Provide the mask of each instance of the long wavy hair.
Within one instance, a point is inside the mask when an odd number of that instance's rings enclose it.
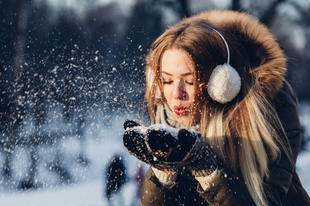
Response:
[[[196,93],[195,100],[195,105],[187,128],[194,124],[199,125],[199,131],[210,146],[219,159],[232,167],[234,173],[243,180],[256,205],[266,205],[265,195],[263,189],[263,178],[269,178],[268,163],[274,160],[278,157],[280,149],[278,145],[283,145],[280,139],[276,128],[283,128],[277,115],[275,108],[270,102],[270,96],[261,83],[256,69],[251,62],[253,61],[246,51],[242,43],[230,32],[220,27],[219,25],[215,26],[205,19],[195,17],[186,19],[169,28],[153,43],[150,51],[146,59],[146,89],[145,98],[147,102],[152,124],[155,118],[154,109],[158,101],[166,102],[165,98],[162,91],[162,85],[160,71],[160,63],[162,55],[166,50],[173,49],[180,49],[186,51],[191,57],[195,65],[195,80],[194,84]],[[228,43],[231,57],[230,65],[236,69],[240,76],[242,84],[241,91],[233,101],[225,104],[221,104],[212,100],[208,94],[207,87],[210,75],[213,69],[220,64],[224,64],[227,60],[227,53],[225,45],[223,41],[220,37],[212,28],[214,28],[222,34]],[[279,66],[286,69],[286,61],[282,53],[279,58],[283,58],[283,63]],[[285,80],[283,74],[278,74],[282,84]]]

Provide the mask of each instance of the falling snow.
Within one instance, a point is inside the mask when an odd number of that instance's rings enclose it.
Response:
[[[48,5],[42,0],[36,0],[27,5],[28,11],[19,15],[14,1],[3,2],[0,6],[9,5],[10,11],[3,11],[1,32],[0,81],[0,199],[1,205],[10,206],[55,206],[86,206],[109,205],[104,195],[104,189],[106,185],[106,169],[113,156],[118,154],[125,163],[128,181],[112,201],[116,205],[138,206],[136,192],[138,187],[134,179],[140,167],[145,174],[148,166],[128,154],[122,143],[123,123],[126,119],[135,119],[147,126],[149,122],[147,111],[142,112],[143,104],[145,57],[152,38],[157,36],[163,27],[181,18],[169,3],[166,9],[158,9],[160,4],[150,6],[146,3],[135,7],[133,3],[145,1],[126,1],[96,0],[91,4],[76,0],[48,0]],[[297,171],[304,187],[310,194],[310,181],[308,173],[310,166],[310,144],[305,142],[305,147],[298,158]],[[285,34],[292,34],[291,38],[286,38],[293,42],[298,50],[306,47],[306,34],[302,27],[294,27],[296,32],[288,32],[285,26]],[[310,137],[309,102],[300,102],[300,120],[305,129],[304,136]],[[24,51],[23,59],[19,65],[14,65],[14,56],[17,51]],[[17,19],[23,20],[28,19],[27,25],[20,27],[21,31],[17,31]],[[207,2],[195,0],[194,10],[198,11]],[[24,47],[18,47],[17,40],[24,41]],[[221,0],[221,5],[229,5],[229,0]],[[20,15],[30,15],[26,18],[16,18]],[[164,16],[157,12],[168,11]],[[13,40],[14,34],[22,34],[25,36],[16,36]],[[64,8],[71,12],[64,12]],[[95,7],[100,9],[92,11]]]

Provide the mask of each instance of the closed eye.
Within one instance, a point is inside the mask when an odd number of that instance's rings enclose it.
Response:
[[[186,84],[193,85],[195,83],[193,82],[185,81]]]
[[[174,82],[172,81],[163,81],[163,84],[172,84]]]

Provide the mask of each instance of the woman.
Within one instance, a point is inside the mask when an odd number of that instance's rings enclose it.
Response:
[[[310,199],[301,184],[295,169],[295,165],[301,142],[300,125],[296,107],[288,92],[283,88],[291,88],[285,79],[286,71],[286,59],[274,37],[267,28],[248,14],[230,11],[208,11],[186,19],[169,28],[154,42],[147,58],[146,81],[147,85],[145,97],[147,101],[152,123],[151,127],[145,127],[134,121],[125,121],[124,144],[128,151],[139,159],[151,165],[146,175],[140,197],[140,205],[300,205],[310,205]]]

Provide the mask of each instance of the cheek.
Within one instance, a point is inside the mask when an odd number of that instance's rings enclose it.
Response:
[[[165,100],[168,101],[168,92],[166,87],[164,86],[162,89],[162,94]]]
[[[171,109],[173,108],[172,101],[173,101],[172,98],[173,100],[172,95],[172,89],[170,88],[173,88],[169,85],[166,85],[163,89],[163,94],[165,99],[167,103]]]
[[[188,94],[191,102],[192,101],[196,99],[195,98],[196,94],[195,89],[192,88],[188,90]]]
[[[170,87],[166,85],[166,86],[163,87],[163,94],[167,101],[170,99],[171,93],[171,87]]]

